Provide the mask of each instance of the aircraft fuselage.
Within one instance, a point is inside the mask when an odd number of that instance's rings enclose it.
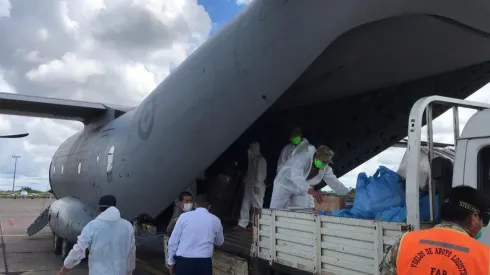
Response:
[[[54,155],[50,166],[49,179],[54,195],[58,198],[69,196],[78,198],[87,204],[95,208],[99,197],[105,194],[112,194],[118,197],[118,207],[124,209],[130,205],[136,212],[143,211],[140,206],[144,209],[144,204],[135,204],[134,201],[124,199],[127,192],[133,189],[137,193],[139,188],[137,184],[132,184],[131,170],[126,167],[122,148],[126,145],[129,134],[130,121],[135,111],[130,111],[101,127],[96,128],[91,125],[86,125],[83,130],[67,139],[58,149]]]
[[[51,187],[57,197],[73,196],[94,207],[100,195],[115,194],[123,217],[129,220],[143,213],[154,217],[164,210],[191,181],[211,164],[256,122],[255,135],[268,139],[265,146],[270,171],[275,170],[274,161],[287,138],[287,132],[294,123],[306,129],[308,139],[328,144],[342,157],[335,161],[342,174],[405,137],[406,118],[411,105],[420,97],[436,94],[464,98],[489,81],[490,76],[486,73],[490,58],[490,39],[481,33],[490,33],[489,2],[470,5],[454,0],[443,3],[439,1],[393,1],[388,4],[379,0],[367,2],[279,1],[255,1],[241,14],[200,47],[172,72],[137,108],[101,124],[86,122],[84,130],[68,139],[54,155],[50,171]],[[76,107],[101,115],[105,110],[97,106]],[[50,109],[38,111],[35,115],[51,115]],[[20,110],[8,107],[11,115]],[[66,113],[68,117],[75,108],[71,106]],[[434,110],[434,116],[441,114],[441,110]]]

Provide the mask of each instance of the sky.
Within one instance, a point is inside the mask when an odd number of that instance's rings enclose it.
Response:
[[[0,45],[0,92],[13,93],[135,106],[195,49],[244,9],[251,0],[182,0],[178,1],[158,0],[45,0],[41,1],[23,0],[0,0],[0,37],[5,38]],[[0,147],[0,190],[11,190],[13,181],[14,163],[13,155],[18,156],[16,178],[16,190],[25,185],[40,190],[49,190],[48,171],[51,158],[59,145],[70,136],[82,129],[82,124],[77,122],[13,116],[0,116],[0,135],[29,132],[29,137],[21,139],[1,139]],[[358,172],[374,173],[379,165],[385,165],[391,169],[396,169],[404,153],[404,149],[388,149],[341,178],[346,185],[354,188]],[[439,133],[435,140],[451,142],[452,117],[448,114],[437,120],[435,128]],[[471,99],[490,102],[490,85],[472,95]],[[462,125],[469,117],[472,112],[462,112]]]

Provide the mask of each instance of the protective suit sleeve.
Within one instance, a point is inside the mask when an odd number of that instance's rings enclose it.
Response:
[[[279,173],[280,168],[284,165],[287,160],[287,152],[288,154],[287,146],[285,146],[281,151],[277,164],[277,173]]]
[[[257,170],[257,182],[261,184],[264,183],[267,176],[267,163],[265,159],[266,158],[261,157],[258,159]]]
[[[132,274],[135,268],[136,256],[136,249],[134,232],[133,231],[131,226],[132,235],[131,233],[130,242],[131,242],[130,247],[131,247],[129,253],[128,252],[127,265],[127,274]]]
[[[168,265],[174,265],[175,263],[174,261],[180,240],[182,229],[182,219],[178,219],[168,242]]]
[[[333,172],[333,171],[330,166],[327,166],[324,174],[323,179],[327,184],[327,185],[331,187],[334,192],[339,195],[346,195],[350,190],[341,182],[338,179]]]
[[[286,173],[286,178],[290,180],[294,185],[297,188],[303,192],[307,193],[311,186],[307,183],[306,178],[304,174],[304,169],[301,164],[304,160],[300,159],[295,161],[295,162],[290,169],[290,173]]]
[[[72,269],[81,262],[81,260],[85,258],[86,254],[86,249],[89,248],[92,242],[93,234],[93,223],[89,222],[82,230],[81,234],[78,237],[77,243],[73,247],[64,261],[64,267],[68,269]]]

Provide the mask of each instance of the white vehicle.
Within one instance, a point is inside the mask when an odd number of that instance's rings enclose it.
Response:
[[[255,218],[253,242],[251,253],[254,269],[252,274],[271,274],[270,270],[277,270],[292,274],[379,274],[379,266],[388,248],[401,237],[404,232],[432,227],[436,221],[434,219],[434,195],[436,191],[443,199],[446,190],[459,185],[468,185],[487,193],[490,189],[490,121],[490,105],[438,96],[432,96],[418,100],[411,110],[408,129],[408,168],[406,184],[407,219],[405,223],[386,222],[371,220],[316,215],[310,210],[274,210],[264,209]],[[448,159],[434,157],[432,125],[432,108],[435,103],[452,107],[454,111],[454,134],[456,149],[454,168]],[[427,118],[429,157],[432,175],[429,180],[431,215],[431,222],[421,224],[419,214],[419,185],[417,177],[420,167],[421,132],[424,110]],[[458,107],[475,109],[479,111],[469,119],[460,137]],[[487,226],[480,241],[490,246],[490,230]]]

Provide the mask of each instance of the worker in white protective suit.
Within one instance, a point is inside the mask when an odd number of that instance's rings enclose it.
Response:
[[[246,229],[250,221],[250,211],[251,207],[258,209],[262,208],[266,187],[265,181],[267,174],[267,162],[260,152],[260,144],[257,142],[252,142],[248,151],[248,169],[244,180],[245,184],[244,196],[242,202],[238,226],[244,229]]]
[[[294,155],[298,153],[305,152],[309,150],[314,149],[314,146],[310,145],[307,139],[302,137],[302,132],[301,128],[294,128],[290,134],[289,138],[290,142],[282,149],[278,160],[277,167],[277,173],[279,173],[281,167]]]
[[[290,142],[283,148],[279,157],[277,167],[277,173],[279,173],[281,167],[293,156],[300,153],[312,150],[313,152],[316,150],[314,146],[310,144],[308,140],[302,137],[302,129],[298,127],[292,130],[289,137]],[[308,195],[309,199],[309,203],[308,207],[314,207],[314,200],[312,196]],[[292,206],[288,203],[286,207]]]
[[[111,195],[105,195],[100,198],[99,203],[99,215],[84,227],[76,243],[64,261],[64,264],[58,275],[66,273],[80,263],[85,256],[88,248],[90,252],[88,264],[90,275],[96,275],[119,274],[117,275],[131,274],[135,268],[136,254],[135,238],[133,227],[130,222],[120,217],[120,213],[116,207],[116,198]]]
[[[295,155],[281,168],[274,181],[273,191],[270,205],[270,209],[284,209],[288,203],[290,207],[310,208],[310,199],[308,194],[313,196],[319,204],[322,202],[322,192],[313,188],[317,184],[324,180],[338,195],[345,195],[350,191],[337,178],[328,164],[332,163],[332,158],[334,154],[332,150],[326,146],[322,145],[315,150],[304,152]]]

